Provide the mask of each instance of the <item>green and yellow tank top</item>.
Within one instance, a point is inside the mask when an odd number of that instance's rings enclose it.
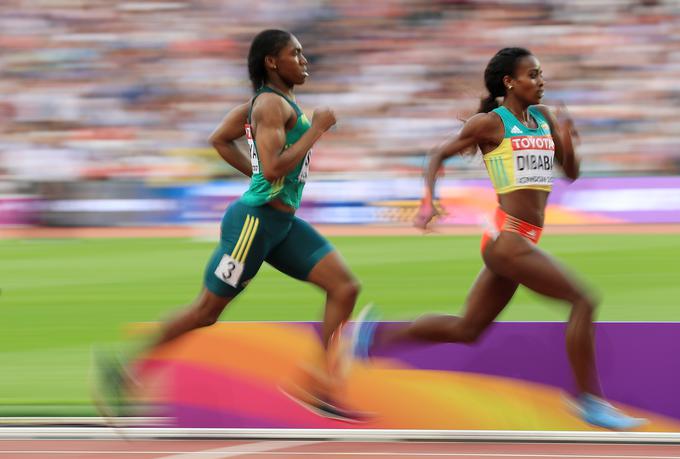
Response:
[[[297,121],[294,127],[286,133],[286,139],[283,151],[298,141],[303,134],[310,128],[311,124],[308,119],[296,103],[274,89],[264,86],[256,93],[251,102],[248,118],[248,123],[245,127],[247,141],[249,145],[251,163],[253,172],[248,190],[242,196],[240,201],[247,205],[258,206],[263,205],[272,200],[277,199],[287,205],[297,209],[300,205],[303,189],[308,176],[312,151],[310,150],[295,168],[285,176],[271,182],[267,181],[264,177],[257,150],[256,142],[252,135],[251,122],[252,109],[256,98],[263,93],[274,93],[284,98],[296,112]]]
[[[504,140],[495,149],[484,155],[484,161],[490,177],[497,194],[505,194],[520,189],[533,189],[547,191],[552,190],[554,163],[554,152],[555,148],[548,122],[537,107],[528,107],[529,116],[533,117],[537,125],[535,129],[529,128],[521,123],[506,107],[502,106],[492,110],[501,117],[505,130]]]

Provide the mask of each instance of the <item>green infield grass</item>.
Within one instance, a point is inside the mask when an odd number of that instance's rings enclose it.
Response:
[[[86,386],[91,346],[116,343],[124,337],[127,324],[161,319],[191,300],[200,289],[204,266],[215,244],[201,240],[160,239],[41,239],[0,241],[0,415],[93,415]],[[358,306],[371,302],[378,304],[386,320],[407,320],[427,311],[459,312],[468,290],[482,264],[479,252],[479,236],[450,236],[358,237],[331,238],[363,286]],[[540,247],[558,258],[603,297],[597,319],[603,321],[680,321],[680,235],[545,235]],[[223,313],[222,320],[308,321],[321,318],[323,294],[314,287],[289,278],[265,265],[246,291]],[[567,307],[521,289],[499,319],[506,321],[540,321],[565,320]]]

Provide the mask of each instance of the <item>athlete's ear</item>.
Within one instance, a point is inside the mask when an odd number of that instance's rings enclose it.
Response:
[[[514,85],[514,78],[509,75],[505,75],[502,80],[506,91],[511,90]]]
[[[265,56],[265,60],[264,60],[266,68],[269,70],[275,70],[277,69],[277,65],[276,61],[277,61],[276,57],[271,55],[267,55],[269,56]]]

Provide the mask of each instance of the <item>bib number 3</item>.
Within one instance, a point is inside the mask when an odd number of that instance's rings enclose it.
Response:
[[[224,255],[221,260],[214,273],[221,281],[235,288],[237,288],[244,269],[244,264],[235,260],[229,255]]]

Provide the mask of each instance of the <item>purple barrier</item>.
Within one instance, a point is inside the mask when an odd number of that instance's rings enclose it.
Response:
[[[376,356],[395,358],[417,368],[435,370],[470,372],[514,378],[550,385],[573,392],[575,387],[567,359],[564,335],[565,323],[537,322],[523,323],[501,322],[493,325],[477,344],[469,345],[446,344],[425,346],[402,346],[376,352]],[[680,419],[680,360],[676,357],[680,346],[680,323],[598,323],[596,327],[596,344],[597,362],[601,384],[606,396],[614,400]],[[389,323],[380,327],[390,327]]]

